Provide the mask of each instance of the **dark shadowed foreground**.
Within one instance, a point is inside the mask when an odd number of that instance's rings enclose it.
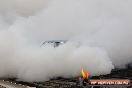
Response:
[[[32,83],[26,82],[18,81],[15,79],[5,79],[5,81],[13,82],[14,83],[23,85],[32,87],[41,88],[85,88],[77,83],[79,82],[78,77],[74,78],[65,78],[57,77],[59,78],[55,78],[48,81],[42,82],[36,82]],[[90,79],[130,79],[132,84],[132,68],[127,68],[129,69],[120,69],[112,70],[111,74],[106,75],[96,76],[90,77]],[[100,87],[103,88],[132,88],[130,87]]]

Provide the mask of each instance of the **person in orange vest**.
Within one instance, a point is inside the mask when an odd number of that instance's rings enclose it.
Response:
[[[94,88],[91,86],[87,86],[91,84],[89,77],[89,76],[88,72],[85,72],[83,67],[81,73],[82,73],[82,77],[79,77],[79,84],[82,86],[89,88]]]

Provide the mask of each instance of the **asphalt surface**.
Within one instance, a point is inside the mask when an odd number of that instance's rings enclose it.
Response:
[[[59,77],[59,78],[52,79],[48,81],[42,82],[36,82],[30,83],[28,82],[16,81],[16,79],[6,79],[5,81],[1,80],[0,81],[0,86],[1,84],[0,88],[87,88],[89,87],[85,87],[78,85],[78,77],[74,78],[63,78]],[[127,79],[131,80],[131,86],[132,84],[132,69],[130,68],[128,69],[118,69],[112,70],[111,74],[96,76],[90,77],[90,79]],[[128,88],[126,87],[101,87],[102,88]],[[100,88],[100,87],[96,87],[96,88]],[[132,88],[132,87],[128,87],[130,88]],[[3,86],[5,87],[2,87]]]

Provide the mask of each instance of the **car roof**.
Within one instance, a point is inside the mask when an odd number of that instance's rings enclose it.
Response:
[[[46,42],[67,42],[67,40],[51,40],[49,41],[43,41]]]

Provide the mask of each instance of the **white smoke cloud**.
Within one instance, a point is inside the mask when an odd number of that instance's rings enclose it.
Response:
[[[10,13],[8,12],[12,13],[16,13],[20,15],[27,16],[35,14],[35,13],[40,11],[42,8],[46,7],[47,1],[48,0],[0,0],[0,11],[3,13],[1,14],[6,13]]]
[[[0,2],[0,35],[0,68],[1,72],[0,73],[0,77],[15,77],[20,80],[29,81],[44,81],[49,79],[53,77],[61,76],[66,77],[71,77],[80,75],[81,67],[84,66],[86,70],[88,70],[91,75],[109,74],[114,67],[113,65],[118,66],[125,65],[132,62],[132,54],[131,56],[132,48],[131,49],[132,42],[131,38],[132,33],[131,28],[132,28],[131,23],[132,20],[131,15],[132,15],[131,6],[132,0],[125,1],[121,0],[93,0],[51,0],[47,2],[46,0],[33,0],[35,1],[27,0],[13,0],[11,1],[5,0]],[[61,40],[59,39],[69,40],[71,41],[57,48],[53,48],[49,46],[41,47],[39,46],[40,42],[47,40]]]

